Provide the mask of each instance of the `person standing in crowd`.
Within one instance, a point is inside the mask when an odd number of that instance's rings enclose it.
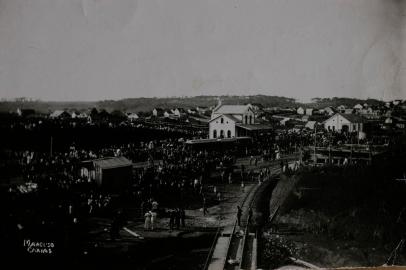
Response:
[[[224,181],[224,177],[225,173],[223,169],[221,172],[221,180],[222,184]]]
[[[118,225],[116,219],[114,219],[111,225],[110,230],[110,236],[111,240],[116,240],[114,239],[118,238]]]
[[[154,230],[155,228],[155,224],[157,221],[157,212],[155,211],[151,211],[151,230]]]
[[[152,216],[150,211],[149,211],[145,213],[145,219],[144,228],[145,230],[149,230],[151,226],[151,216]]]
[[[221,201],[221,193],[219,192],[217,192],[217,199],[220,204]]]
[[[141,214],[141,218],[144,217],[145,213],[145,201],[143,200],[140,205],[141,211],[140,216]]]
[[[181,215],[180,210],[178,207],[176,210],[175,221],[176,225],[176,229],[179,230],[180,226],[180,221]]]
[[[111,226],[110,235],[112,240],[116,240],[114,239],[120,238],[119,232],[122,226],[124,226],[124,216],[122,211],[120,209],[117,213],[116,217],[114,218]]]
[[[175,217],[175,211],[172,209],[171,209],[169,214],[170,216],[169,227],[171,231],[172,231],[174,227]]]
[[[199,183],[197,178],[195,178],[193,183],[193,187],[195,191],[195,193],[198,187],[198,185]]]
[[[159,205],[157,201],[153,199],[152,198],[151,208],[152,212],[157,212],[158,210],[158,205]]]
[[[245,193],[245,185],[243,181],[241,181],[241,189],[242,193]]]
[[[159,204],[158,203],[156,200],[152,200],[151,207],[151,223],[152,229],[154,229],[154,225],[157,221],[158,207]]]
[[[185,228],[185,220],[186,216],[184,208],[182,208],[181,211],[180,215],[181,213],[181,223],[183,228]]]
[[[242,210],[240,206],[237,206],[237,222],[238,226],[241,226],[241,224]]]
[[[68,207],[68,214],[71,216],[73,213],[73,207],[71,203],[70,203]]]
[[[243,164],[241,166],[241,170],[240,175],[243,182],[244,180],[245,173],[243,172],[245,172],[245,168]]]

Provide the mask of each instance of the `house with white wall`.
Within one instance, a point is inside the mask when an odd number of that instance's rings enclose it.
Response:
[[[126,114],[128,119],[128,120],[133,121],[138,119],[140,117],[134,112],[130,112]]]
[[[326,130],[340,132],[363,132],[364,128],[364,122],[362,117],[358,115],[351,114],[347,114],[337,113],[336,114],[332,116],[328,119],[323,122],[324,127]]]
[[[338,112],[343,113],[344,113],[346,109],[347,109],[345,105],[339,105],[336,109]]]
[[[236,124],[241,121],[232,115],[228,114],[223,114],[225,115],[218,115],[213,118],[209,121],[209,137],[210,139],[221,138],[229,138],[236,137]]]
[[[312,115],[313,115],[313,113],[314,109],[312,108],[308,108],[305,110],[305,114],[309,116]]]
[[[270,126],[257,123],[255,115],[251,105],[224,105],[220,104],[214,108],[212,114],[211,118],[209,122],[209,139],[222,138],[230,138],[235,137],[250,136],[261,131],[270,129]]]
[[[152,114],[154,117],[158,117],[163,116],[164,112],[165,111],[161,108],[155,108],[152,110]]]
[[[325,107],[323,110],[323,112],[327,115],[332,116],[335,112],[333,108],[328,106],[329,107]]]
[[[363,105],[360,104],[356,104],[353,108],[354,110],[359,111],[363,109],[364,108]]]

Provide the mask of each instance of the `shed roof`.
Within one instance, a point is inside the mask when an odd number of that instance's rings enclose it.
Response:
[[[212,112],[216,113],[221,114],[244,114],[244,112],[248,110],[251,107],[248,105],[222,105],[218,107]]]
[[[268,125],[258,124],[237,124],[238,127],[248,130],[252,131],[255,130],[267,130],[272,129],[272,127]]]
[[[121,167],[125,167],[132,166],[132,162],[126,158],[124,157],[106,157],[108,158],[104,158],[93,160],[93,164],[96,166],[100,167],[102,169],[108,169]]]
[[[191,145],[194,144],[198,144],[215,143],[219,143],[234,142],[238,141],[251,140],[251,138],[249,137],[236,137],[232,138],[224,138],[208,139],[204,139],[188,140],[184,143]]]
[[[56,110],[50,114],[51,119],[52,118],[56,118],[59,117],[64,114],[68,114],[66,111],[62,110]]]

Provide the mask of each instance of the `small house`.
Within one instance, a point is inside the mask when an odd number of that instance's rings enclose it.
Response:
[[[305,113],[305,109],[301,107],[300,107],[296,110],[297,114],[302,115],[306,114]]]

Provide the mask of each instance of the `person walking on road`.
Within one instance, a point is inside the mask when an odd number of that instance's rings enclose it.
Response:
[[[252,218],[253,213],[252,208],[249,208],[248,217],[248,224],[251,224]]]
[[[238,226],[241,226],[241,224],[242,210],[240,206],[237,206],[237,220]]]
[[[204,217],[208,212],[207,209],[206,200],[204,196],[203,199],[203,213]]]

